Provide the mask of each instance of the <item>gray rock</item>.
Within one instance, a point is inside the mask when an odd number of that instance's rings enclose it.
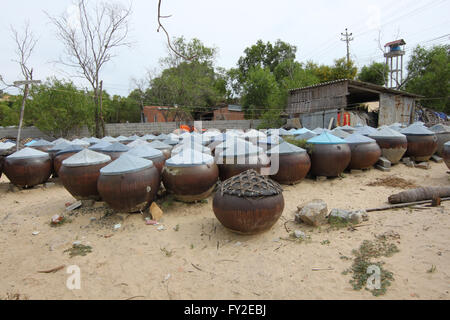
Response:
[[[358,211],[354,211],[356,212],[351,212],[349,216],[350,220],[353,224],[358,224],[362,222],[363,221],[363,217],[362,212]]]
[[[431,168],[429,163],[427,162],[421,162],[421,163],[414,165],[418,168],[425,169],[427,170]]]
[[[390,168],[385,167],[380,165],[376,165],[376,169],[380,170],[384,172],[390,172]]]
[[[326,223],[326,217],[328,213],[327,205],[322,199],[316,199],[307,203],[299,210],[298,217],[301,221],[307,224],[314,226],[318,226]]]
[[[442,158],[437,155],[433,155],[432,157],[431,155],[431,160],[432,160],[437,163],[441,163],[443,162],[443,158]]]
[[[300,239],[305,240],[307,237],[305,233],[300,230],[295,230],[294,232],[294,236],[298,239]]]
[[[386,168],[390,168],[391,166],[391,162],[387,159],[383,157],[380,157],[378,160],[377,164],[381,166]]]
[[[340,218],[345,220],[349,220],[351,211],[340,209],[332,209],[329,215],[329,217],[335,217]]]

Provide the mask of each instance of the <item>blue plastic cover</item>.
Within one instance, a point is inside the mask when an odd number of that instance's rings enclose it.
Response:
[[[348,143],[344,140],[335,136],[332,134],[328,132],[323,132],[323,133],[319,135],[308,140],[307,139],[307,143],[316,144],[344,144]]]
[[[108,152],[125,152],[129,150],[130,148],[126,146],[121,143],[117,142],[114,142],[110,144],[111,145],[105,147],[101,149],[101,151]]]
[[[40,139],[36,141],[31,145],[34,147],[51,146],[54,144],[44,139]]]
[[[101,164],[110,161],[111,157],[107,155],[100,153],[85,148],[79,152],[64,160],[63,160],[62,164],[68,167],[75,167],[93,165]]]

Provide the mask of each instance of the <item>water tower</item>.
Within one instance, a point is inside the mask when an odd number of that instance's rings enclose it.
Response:
[[[386,64],[389,70],[387,79],[385,81],[385,87],[390,88],[398,89],[401,84],[403,80],[403,57],[405,53],[404,48],[405,44],[405,40],[401,39],[384,44],[385,51],[384,56],[386,59]],[[400,59],[400,65],[399,62],[399,57]]]

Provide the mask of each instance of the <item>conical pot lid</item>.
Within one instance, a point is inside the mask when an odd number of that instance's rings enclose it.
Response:
[[[392,129],[388,127],[381,127],[377,129],[377,132],[370,134],[369,137],[375,137],[373,138],[380,137],[405,137],[406,139],[406,136],[399,132]]]
[[[69,147],[73,145],[68,141],[66,142],[62,142],[57,144],[48,150],[48,151],[53,152],[57,152]]]
[[[49,158],[49,154],[32,148],[26,147],[6,157],[6,158],[11,159],[24,159],[43,158]]]
[[[83,150],[62,161],[62,165],[69,167],[87,166],[100,164],[105,163],[111,160],[110,156],[97,152],[84,148]]]
[[[88,142],[84,141],[80,139],[75,139],[71,141],[70,144],[75,145],[85,146],[89,146],[91,144]]]
[[[114,161],[102,168],[100,170],[101,175],[118,175],[128,173],[137,172],[148,168],[153,167],[153,163],[151,160],[145,159],[131,155],[126,153],[122,155]]]
[[[130,149],[126,154],[143,158],[152,159],[163,156],[163,155],[162,151],[151,147],[148,145],[140,145]]]
[[[335,136],[343,139],[350,135],[351,134],[341,129],[337,128],[334,129],[330,132]]]
[[[333,135],[333,134],[326,132],[324,132],[318,136],[312,138],[308,140],[307,139],[307,143],[314,144],[344,144],[348,143],[344,140]]]
[[[312,132],[307,132],[303,134],[299,135],[298,135],[293,139],[298,140],[308,140],[318,135],[318,134],[315,133],[311,131]]]
[[[346,143],[353,144],[360,144],[376,142],[377,141],[366,136],[362,135],[358,133],[353,133],[345,138],[344,140],[348,142]]]
[[[180,152],[185,149],[193,149],[199,152],[210,154],[211,150],[209,148],[197,143],[185,142],[186,143],[182,143],[176,146],[172,149],[172,154],[175,154]]]
[[[261,144],[277,145],[278,144],[284,141],[280,136],[273,135],[265,138],[262,138],[258,139],[258,143]]]
[[[299,128],[301,129],[297,129],[293,131],[293,133],[296,137],[296,135],[300,135],[308,132],[310,132],[312,131],[306,128]]]
[[[149,146],[159,150],[170,149],[171,147],[171,146],[164,143],[158,140],[156,140],[149,143]]]
[[[434,132],[429,130],[424,126],[420,124],[413,124],[403,129],[399,132],[405,135],[434,135]]]
[[[168,137],[167,135],[162,133],[163,134],[161,134],[155,137],[157,138],[154,139],[162,141],[168,138]]]
[[[111,143],[116,142],[118,141],[114,138],[110,136],[106,136],[101,139],[99,140],[109,142]]]
[[[445,143],[444,142],[444,146],[450,146],[450,141],[449,141]]]
[[[168,145],[173,146],[178,144],[179,142],[178,138],[177,140],[169,138],[170,139],[166,139],[163,141],[162,142]]]
[[[268,151],[268,154],[278,154],[282,155],[295,154],[305,153],[307,151],[304,149],[296,146],[287,142],[283,142]]]
[[[127,143],[127,147],[131,148],[135,147],[139,145],[146,145],[150,144],[145,140],[137,139],[133,141],[128,144]]]
[[[224,150],[218,152],[217,146],[216,149],[216,153],[218,156],[225,157],[233,157],[246,156],[264,154],[264,152],[263,148],[259,147],[256,146],[251,143],[239,142],[236,143],[231,144],[233,145],[226,146]]]
[[[155,140],[156,138],[156,136],[152,134],[147,134],[143,136],[142,139],[147,140]]]
[[[101,141],[97,143],[88,148],[92,150],[101,150],[106,147],[108,147],[112,144],[110,142],[102,141]]]
[[[129,147],[128,147],[124,145],[119,142],[114,142],[110,144],[112,145],[107,146],[100,150],[103,152],[125,152],[129,150]]]
[[[76,153],[81,151],[85,148],[83,146],[79,145],[71,145],[61,150],[56,153],[56,156],[67,153]]]
[[[449,126],[442,124],[437,124],[429,128],[429,130],[434,132],[435,133],[449,133],[450,131],[450,126]]]
[[[16,147],[16,144],[9,142],[5,142],[7,143],[0,143],[0,150],[2,150],[2,151],[10,149],[14,147],[15,145]]]
[[[244,133],[243,137],[248,138],[256,138],[265,137],[267,136],[263,133],[254,129],[250,129],[250,130],[245,133]]]
[[[359,133],[359,134],[367,136],[371,134],[376,132],[377,130],[375,128],[368,126],[361,126],[360,128],[359,126],[355,132]]]
[[[351,133],[355,131],[355,128],[352,127],[348,125],[346,125],[339,128],[345,131],[350,132],[351,132]]]
[[[250,169],[228,179],[221,183],[219,191],[222,195],[226,194],[241,197],[255,197],[272,196],[282,194],[282,187],[278,183],[271,179],[267,177],[260,174],[254,170]]]
[[[132,140],[124,136],[121,135],[115,138],[118,142],[128,141]]]
[[[40,147],[47,146],[51,146],[54,144],[44,139],[39,139],[41,140],[38,140],[31,145],[34,147]]]
[[[95,144],[100,142],[102,141],[98,138],[94,137],[90,137],[89,139],[88,137],[86,141],[90,143],[91,144]]]
[[[210,155],[203,153],[197,151],[192,149],[184,149],[184,150],[168,159],[166,162],[166,166],[175,167],[185,167],[202,165],[214,163],[214,158]]]
[[[312,132],[317,134],[318,135],[322,134],[324,132],[331,132],[331,130],[326,129],[322,128],[318,128],[320,127],[316,128],[313,130],[312,131]]]
[[[67,140],[63,138],[59,138],[55,140],[52,143],[55,145],[57,145],[64,142],[65,143],[70,144],[70,141]]]

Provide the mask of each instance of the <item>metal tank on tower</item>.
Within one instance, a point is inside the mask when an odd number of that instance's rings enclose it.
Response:
[[[407,43],[402,39],[394,41],[384,44],[385,51],[384,56],[386,59],[386,64],[389,70],[388,76],[384,85],[388,88],[398,89],[403,81],[403,57],[405,53],[404,47]]]

